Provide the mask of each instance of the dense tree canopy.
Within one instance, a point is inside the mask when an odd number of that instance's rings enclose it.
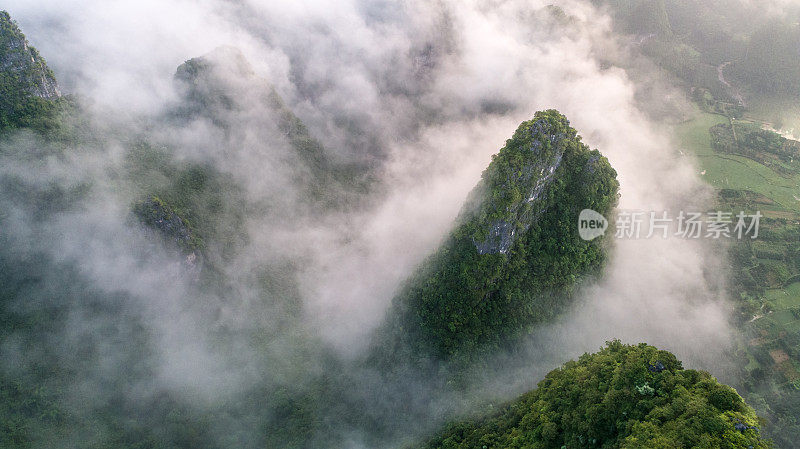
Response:
[[[733,389],[720,383],[706,372],[684,369],[674,355],[645,344],[627,345],[614,341],[596,354],[587,354],[549,373],[536,389],[524,395],[490,416],[474,421],[454,424],[425,445],[425,449],[472,449],[617,448],[635,449],[680,448],[768,448],[770,444],[759,437],[758,421],[754,412]]]

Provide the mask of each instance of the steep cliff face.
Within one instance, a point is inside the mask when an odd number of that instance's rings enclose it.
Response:
[[[551,319],[568,305],[572,288],[583,278],[597,272],[605,257],[605,240],[584,241],[578,236],[577,220],[581,209],[589,208],[606,215],[616,203],[618,186],[615,172],[604,157],[585,145],[565,117],[555,110],[537,112],[533,119],[522,123],[484,172],[480,182],[470,195],[450,236],[407,283],[394,302],[384,337],[390,340],[388,352],[407,351],[443,359],[461,358],[468,359],[482,348],[492,348],[518,336],[538,323]]]
[[[29,44],[17,25],[5,11],[0,11],[0,129],[11,127],[32,125],[34,121],[49,114],[53,101],[59,99],[61,95],[54,75],[36,49]]]
[[[568,138],[575,138],[574,134],[568,135],[561,129],[554,129],[559,123],[551,123],[545,118],[539,118],[520,127],[530,136],[522,136],[525,141],[518,144],[527,146],[525,157],[514,164],[506,166],[499,163],[493,166],[492,178],[483,182],[488,185],[480,187],[501,193],[499,199],[493,195],[487,198],[477,215],[481,222],[479,226],[487,236],[479,240],[474,240],[476,248],[480,254],[508,253],[517,236],[526,232],[536,220],[543,207],[544,203],[539,200],[545,190],[555,178],[555,172],[560,166],[563,159],[565,147],[562,142]]]
[[[0,10],[0,69],[5,77],[15,78],[18,83],[16,87],[21,88],[30,95],[46,99],[54,99],[61,96],[55,77],[39,54],[37,50],[29,45],[25,37],[17,26],[11,19],[8,13]]]

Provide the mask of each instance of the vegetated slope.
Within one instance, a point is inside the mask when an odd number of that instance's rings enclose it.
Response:
[[[754,412],[731,387],[721,384],[706,372],[684,369],[674,355],[645,344],[633,346],[614,341],[596,354],[587,354],[549,373],[537,388],[505,406],[499,411],[481,419],[453,424],[422,447],[448,449],[627,448],[768,448],[771,444],[759,437],[758,420]]]
[[[286,105],[280,96],[267,80],[259,77],[241,51],[234,47],[221,47],[205,55],[188,60],[177,69],[175,79],[182,94],[182,101],[174,112],[174,119],[187,122],[199,119],[208,120],[226,136],[231,151],[243,146],[253,146],[254,142],[246,140],[255,134],[260,140],[256,145],[272,142],[277,150],[282,142],[291,149],[291,153],[274,155],[294,167],[294,177],[301,188],[306,189],[309,200],[331,208],[354,202],[358,199],[347,195],[365,191],[370,181],[365,167],[354,164],[335,161],[327,155],[320,141],[313,137],[306,126]]]
[[[758,239],[735,240],[730,247],[731,281],[730,296],[738,312],[739,391],[770,423],[766,430],[779,447],[791,448],[800,447],[800,333],[800,295],[796,276],[800,267],[797,242],[800,205],[797,189],[799,181],[797,144],[763,128],[796,128],[800,73],[800,60],[795,56],[800,45],[797,9],[782,8],[779,14],[763,13],[767,5],[755,2],[655,0],[597,0],[609,6],[617,28],[638,35],[635,41],[643,52],[663,68],[682,80],[701,109],[706,112],[679,126],[678,133],[683,145],[698,157],[698,170],[706,181],[719,190],[718,211],[764,213]],[[655,7],[638,16],[631,13],[636,5],[651,5],[666,10],[670,32],[651,24],[658,13]]]
[[[266,251],[252,263],[236,263],[251,241],[246,221],[290,223],[317,214],[338,213],[362,199],[369,174],[360,166],[353,167],[328,160],[322,146],[265,81],[255,76],[237,50],[225,49],[213,57],[190,60],[175,75],[185,94],[169,116],[145,117],[133,126],[115,122],[97,129],[86,110],[70,108],[57,115],[49,109],[32,109],[28,120],[17,120],[28,110],[11,112],[14,128],[0,128],[0,199],[0,361],[0,448],[72,446],[114,448],[312,448],[345,446],[355,428],[382,445],[390,432],[365,413],[378,395],[305,326],[296,271],[302,261]],[[191,396],[151,382],[160,375],[160,342],[151,317],[140,305],[151,302],[174,305],[202,331],[196,344],[208,344],[216,357],[238,359],[226,364],[234,375],[251,365],[259,380],[222,400],[200,404]],[[177,272],[175,289],[163,283],[110,292],[103,288],[82,269],[81,260],[53,256],[49,248],[75,236],[86,237],[79,225],[53,232],[64,219],[87,218],[94,211],[115,213],[120,204],[123,216],[107,225],[101,219],[96,228],[137,244],[134,251],[110,249],[108,256],[131,256],[146,270]],[[298,173],[272,192],[283,198],[299,191],[309,194],[284,200],[251,194],[237,170],[219,159],[250,158],[254,152],[289,161]],[[208,146],[218,153],[198,155],[178,141],[163,138],[165,129],[207,131],[210,143],[193,139],[192,144]],[[100,181],[69,164],[72,157],[108,168]],[[253,319],[231,325],[227,310]],[[269,179],[271,166],[252,164]],[[109,244],[108,235],[99,234],[96,244]],[[108,156],[110,147],[121,152],[120,158]],[[128,394],[147,384],[142,396]],[[26,170],[35,170],[36,176],[24,176]]]
[[[218,309],[242,299],[219,266],[229,261],[248,239],[243,223],[248,209],[241,184],[209,163],[177,159],[169,146],[149,142],[140,132],[127,129],[124,124],[73,131],[73,125],[83,125],[84,110],[58,108],[65,100],[54,92],[55,77],[5,12],[0,13],[0,80],[26,107],[17,107],[5,93],[0,97],[2,118],[0,129],[0,256],[0,386],[0,448],[53,447],[156,448],[214,448],[225,438],[239,438],[225,447],[277,447],[282,437],[277,430],[287,428],[307,441],[317,436],[315,427],[301,423],[290,425],[286,422],[309,413],[291,408],[311,394],[302,387],[257,385],[226,403],[198,407],[183,395],[157,385],[137,399],[127,393],[159,376],[152,324],[143,315],[139,294],[151,300],[182,301],[184,313],[191,314],[215,344],[245,340],[269,369],[304,372],[333,358],[297,325],[299,297],[286,261],[265,258],[263,266],[254,267],[237,286],[251,290],[270,312],[269,323],[253,322],[249,328],[232,330],[220,325]],[[99,201],[130,203],[128,220],[113,221],[118,239],[137,238],[141,252],[126,254],[153,269],[179,270],[186,283],[186,297],[176,298],[169,288],[156,292],[109,291],[97,285],[73,257],[54,257],[49,248],[82,233],[71,225],[54,234],[66,220],[100,211],[114,210],[114,205]],[[100,182],[69,164],[71,159],[90,160],[114,172]],[[293,358],[270,347],[278,337],[291,342]],[[246,433],[249,438],[220,436],[208,424],[213,421],[232,433]],[[100,219],[97,246],[109,244],[106,225]],[[123,158],[109,156],[106,145],[122,148]],[[271,418],[281,407],[287,409],[285,421]],[[246,416],[258,421],[245,424],[228,416]],[[159,256],[165,248],[179,250],[177,255]],[[169,266],[175,260],[186,260],[180,268]],[[10,57],[21,48],[27,53]]]
[[[234,47],[221,47],[206,55],[188,60],[177,68],[175,75],[183,93],[183,101],[177,113],[185,117],[204,116],[223,128],[229,128],[235,125],[234,121],[242,119],[241,111],[260,112],[268,111],[272,114],[265,114],[264,119],[276,119],[276,128],[286,135],[294,148],[306,162],[310,164],[317,170],[324,170],[328,164],[321,144],[310,135],[306,127],[285,105],[281,98],[268,82],[258,77],[251,65],[240,51]]]
[[[10,128],[24,126],[40,130],[50,128],[61,96],[55,77],[35,48],[29,45],[25,37],[6,11],[0,11],[0,131]]]
[[[641,50],[658,64],[692,86],[710,89],[716,99],[734,104],[747,102],[725,78],[733,80],[735,85],[743,88],[746,98],[765,97],[771,101],[783,96],[796,101],[800,82],[800,61],[797,57],[797,49],[800,44],[800,27],[796,25],[797,18],[787,12],[783,17],[764,13],[765,6],[758,3],[717,0],[594,0],[594,3],[609,6],[616,28],[622,32],[637,35]]]
[[[582,278],[591,274],[601,266],[605,256],[604,240],[584,241],[579,237],[577,224],[580,211],[587,208],[606,215],[616,203],[618,186],[615,171],[600,153],[587,147],[563,115],[554,110],[536,112],[534,119],[522,123],[484,172],[480,182],[470,195],[453,230],[438,250],[426,260],[395,299],[384,337],[393,342],[387,351],[396,356],[398,351],[437,358],[471,358],[479,349],[494,347],[522,333],[531,326],[551,319],[568,304],[571,290]]]
[[[221,47],[205,55],[188,60],[178,67],[174,76],[179,100],[164,119],[172,129],[192,129],[207,137],[200,145],[208,145],[197,153],[206,152],[208,156],[179,162],[173,156],[172,143],[160,144],[145,134],[129,144],[125,173],[139,196],[138,205],[146,203],[163,209],[155,215],[172,216],[178,228],[185,227],[202,260],[220,266],[245,246],[249,238],[244,223],[248,218],[288,222],[305,216],[324,214],[334,209],[341,210],[358,203],[367,187],[369,177],[363,168],[335,162],[328,157],[321,143],[313,137],[305,125],[285,104],[270,84],[258,76],[241,51],[232,47]],[[248,179],[237,178],[246,164],[251,171],[263,171],[263,179],[270,180],[272,188],[247,197]],[[137,213],[148,226],[158,223]]]
[[[764,432],[773,439],[779,448],[800,448],[797,436],[800,432],[800,301],[800,226],[800,210],[796,193],[799,169],[797,163],[800,153],[797,142],[785,139],[778,134],[761,128],[759,124],[736,120],[704,129],[713,123],[697,124],[697,130],[705,130],[706,144],[688,142],[687,147],[702,155],[700,165],[708,182],[719,189],[717,210],[763,214],[757,239],[734,239],[729,247],[731,300],[736,309],[736,324],[740,331],[736,339],[739,377],[737,388],[761,416],[770,421]]]

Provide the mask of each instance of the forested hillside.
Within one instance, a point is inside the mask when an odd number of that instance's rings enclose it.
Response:
[[[800,26],[788,10],[786,16],[773,15],[763,4],[744,2],[729,2],[725,0],[701,1],[655,0],[598,0],[594,3],[608,6],[620,30],[635,35],[638,47],[659,65],[690,86],[709,90],[718,101],[737,106],[756,105],[760,111],[767,112],[770,104],[784,108],[786,103],[777,100],[788,97],[795,102],[800,94]]]
[[[569,305],[571,290],[583,279],[597,273],[606,256],[605,239],[583,241],[574,226],[582,209],[591,209],[607,215],[616,204],[618,184],[615,171],[598,151],[588,149],[563,115],[553,110],[539,112],[530,120],[522,123],[492,161],[468,199],[453,230],[439,249],[425,261],[395,300],[387,338],[400,338],[396,351],[443,359],[469,359],[474,353],[498,347],[540,323],[550,321]]]
[[[39,130],[46,130],[56,126],[57,112],[63,102],[54,75],[36,49],[30,46],[20,30],[6,11],[0,11],[0,132],[15,127],[28,127]]]
[[[597,353],[587,354],[549,373],[534,390],[480,419],[453,424],[423,447],[431,449],[486,449],[587,447],[640,448],[767,448],[771,445],[759,437],[759,421],[753,411],[732,388],[721,384],[706,372],[684,369],[674,355],[645,344],[633,346],[614,341]]]

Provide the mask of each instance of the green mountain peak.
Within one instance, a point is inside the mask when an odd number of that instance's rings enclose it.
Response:
[[[479,348],[491,348],[522,334],[536,324],[552,318],[568,305],[571,291],[580,279],[597,271],[605,260],[604,238],[585,242],[578,234],[578,217],[582,209],[591,209],[607,215],[616,204],[618,187],[615,171],[601,154],[585,145],[564,115],[554,110],[536,112],[533,119],[522,123],[492,161],[468,199],[453,230],[438,250],[424,262],[395,299],[389,321],[389,340],[399,338],[405,347],[393,349],[427,354],[439,358],[468,357]]]
[[[770,448],[770,444],[759,436],[759,421],[755,413],[733,388],[720,383],[707,372],[684,369],[675,355],[646,344],[627,345],[614,341],[597,353],[584,355],[547,374],[534,390],[476,420],[454,423],[423,447],[427,449],[506,449],[619,448],[632,449],[705,447],[712,448]]]

